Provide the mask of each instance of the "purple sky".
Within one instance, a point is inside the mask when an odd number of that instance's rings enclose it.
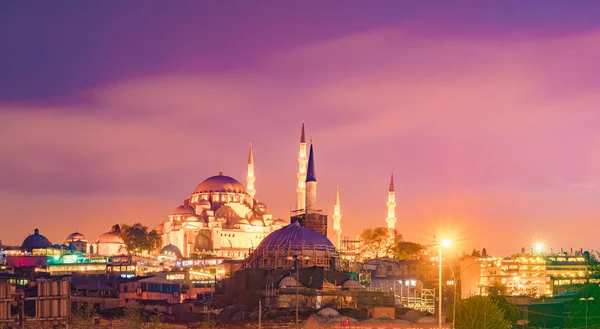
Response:
[[[36,227],[55,244],[77,229],[93,240],[115,223],[141,222],[154,228],[206,177],[216,174],[221,163],[226,173],[244,182],[248,144],[254,143],[258,195],[276,217],[286,218],[295,201],[295,178],[300,122],[305,120],[308,135],[314,138],[319,185],[318,204],[332,212],[336,184],[341,190],[344,235],[353,236],[366,227],[385,226],[387,186],[392,169],[396,177],[398,229],[408,241],[429,242],[433,234],[453,236],[460,250],[485,247],[493,254],[512,253],[540,238],[551,247],[598,249],[595,229],[600,213],[600,27],[598,1],[343,1],[122,1],[78,2],[0,1],[0,193],[0,240],[18,245]]]

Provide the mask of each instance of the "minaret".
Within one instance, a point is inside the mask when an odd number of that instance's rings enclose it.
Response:
[[[396,220],[395,210],[396,208],[395,195],[394,180],[393,173],[392,171],[390,182],[388,195],[387,208],[388,208],[386,221],[387,223],[387,228],[390,229],[395,229],[397,218]]]
[[[317,184],[315,167],[314,160],[313,147],[312,142],[310,146],[310,151],[308,159],[308,163],[306,171],[305,192],[306,197],[305,200],[305,213],[309,214],[313,213],[316,209],[316,202]]]
[[[297,184],[297,210],[301,210],[305,208],[306,188],[305,181],[306,183],[306,168],[308,159],[307,158],[307,147],[305,139],[305,133],[304,122],[302,122],[300,142],[299,151],[299,155],[297,159],[298,163]]]
[[[340,207],[339,188],[336,187],[336,199],[334,207],[333,217],[334,227],[333,225],[334,236],[335,234],[336,247],[339,249],[341,246],[341,232],[342,234],[341,223],[342,216],[341,214]]]
[[[247,185],[246,189],[249,195],[254,199],[256,192],[254,184],[256,179],[254,175],[254,162],[252,145],[250,142],[250,147],[248,159],[248,167],[246,181]]]

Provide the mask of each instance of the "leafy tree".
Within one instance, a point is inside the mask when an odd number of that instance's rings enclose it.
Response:
[[[586,306],[587,308],[587,323],[589,328],[600,328],[600,287],[598,284],[586,283],[581,288],[572,300],[565,304],[565,312],[569,315],[565,320],[565,328],[584,328],[586,323]],[[589,299],[593,297],[593,301]]]
[[[93,319],[96,315],[96,309],[92,303],[86,303],[76,311],[72,313],[72,324],[73,328],[80,329],[88,328],[93,325]]]
[[[507,294],[507,287],[504,285],[498,282],[494,282],[492,285],[487,287],[487,291],[488,295],[493,296],[506,296]]]
[[[471,254],[471,256],[476,257],[481,257],[481,252],[475,249],[474,248]]]
[[[401,240],[401,236],[394,230],[390,232],[389,228],[380,227],[373,229],[366,229],[362,231],[359,236],[360,244],[360,255],[363,260],[384,257],[390,257],[393,253],[394,246],[393,243],[394,240]]]
[[[140,329],[143,327],[144,321],[143,319],[141,307],[137,306],[139,307],[134,306],[132,307],[128,306],[124,308],[125,319],[127,323],[127,327],[130,329]]]
[[[402,241],[400,236],[399,242],[398,239],[395,244],[393,249],[395,258],[401,260],[411,260],[418,259],[422,254],[424,250],[425,246],[412,242],[406,241]]]
[[[395,231],[384,227],[381,227],[373,229],[366,229],[359,235],[360,245],[360,253],[362,260],[384,257],[392,257],[400,260],[411,259],[418,259],[425,248],[424,246],[416,243],[403,240],[402,236]]]
[[[120,234],[124,241],[128,251],[135,254],[145,251],[150,252],[156,249],[160,244],[160,235],[154,230],[148,232],[148,227],[144,226],[140,223],[136,223],[130,226],[126,224],[121,225]]]
[[[489,256],[487,252],[486,248],[483,248],[481,252],[481,257],[485,257],[484,258]]]
[[[505,315],[503,311],[498,305],[498,303],[488,296],[475,296],[456,303],[456,318],[455,329],[462,329],[484,328],[489,329],[507,329],[512,327],[511,322],[505,318]],[[452,309],[447,313],[452,314]]]

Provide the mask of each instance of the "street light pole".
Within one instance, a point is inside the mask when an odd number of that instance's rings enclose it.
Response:
[[[442,248],[445,247],[449,247],[452,243],[449,239],[444,239],[440,241],[439,246],[439,277],[438,284],[439,284],[438,288],[439,292],[438,301],[438,329],[442,329]]]
[[[581,298],[578,300],[585,302],[585,328],[588,329],[588,303],[589,301],[593,301],[595,299],[592,297],[588,297],[590,298]]]
[[[439,249],[439,278],[438,282],[439,286],[438,287],[439,291],[438,300],[438,325],[439,329],[442,329],[442,245],[440,242]]]

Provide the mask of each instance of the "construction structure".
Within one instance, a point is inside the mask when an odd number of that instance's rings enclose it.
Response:
[[[13,327],[16,322],[21,328],[25,328],[25,323],[35,323],[40,326],[53,325],[65,325],[71,320],[70,289],[70,284],[68,280],[54,280],[38,279],[36,282],[36,290],[17,291],[14,286],[6,282],[0,282],[0,328],[6,328]],[[12,306],[16,304],[17,312],[12,312]]]

